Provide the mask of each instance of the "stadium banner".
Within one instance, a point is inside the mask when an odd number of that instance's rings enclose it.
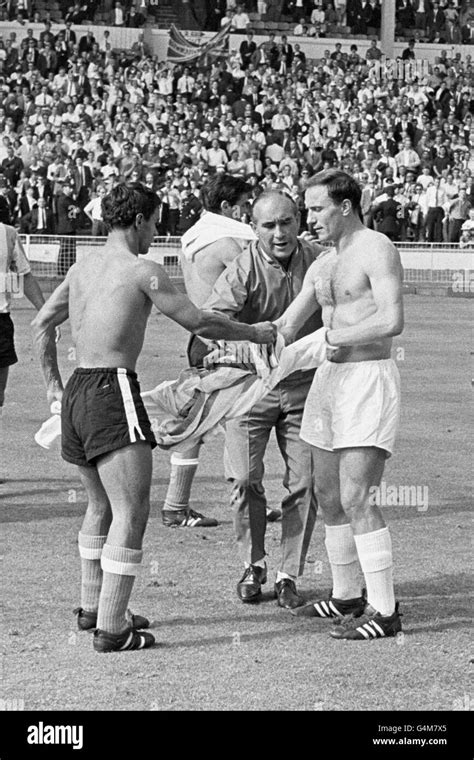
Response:
[[[470,271],[474,270],[474,255],[471,251],[423,249],[420,245],[420,248],[406,249],[399,249],[402,265],[404,269],[425,270],[451,270],[455,271],[460,270],[465,270]]]
[[[25,247],[25,249],[28,259],[33,262],[38,262],[48,264],[57,264],[60,248],[60,241],[46,242],[36,241],[30,238]]]
[[[230,24],[224,27],[216,34],[202,42],[199,35],[199,43],[188,38],[172,23],[169,33],[167,60],[172,63],[181,63],[190,62],[207,55],[216,55],[223,54],[228,48],[228,43],[230,31]]]

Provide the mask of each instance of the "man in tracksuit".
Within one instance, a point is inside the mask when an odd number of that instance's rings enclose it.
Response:
[[[288,492],[282,503],[281,559],[276,577],[275,590],[279,606],[293,608],[305,603],[296,591],[296,579],[302,572],[316,516],[316,501],[313,490],[311,452],[298,436],[306,397],[312,381],[313,371],[300,371],[292,374],[270,392],[245,415],[226,424],[226,449],[225,454],[226,476],[232,483],[232,499],[236,537],[245,572],[237,586],[238,597],[244,602],[258,601],[267,573],[265,558],[265,494],[262,482],[264,473],[263,459],[271,431],[275,429],[278,445],[285,464],[283,483]],[[305,274],[322,249],[317,245],[298,240],[299,214],[294,201],[282,191],[263,192],[254,204],[252,212],[252,226],[258,239],[233,260],[217,280],[205,307],[221,312],[241,321],[252,323],[263,319],[273,321],[279,317],[300,291]],[[322,323],[318,312],[308,320],[296,337],[300,338],[320,328]]]

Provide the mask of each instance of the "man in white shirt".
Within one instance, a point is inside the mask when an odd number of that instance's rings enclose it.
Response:
[[[190,71],[188,67],[185,67],[182,76],[178,79],[177,84],[177,92],[182,95],[188,99],[190,99],[195,83],[195,79],[190,75]]]
[[[213,139],[211,145],[211,146],[208,150],[208,163],[210,167],[216,167],[220,165],[224,165],[225,166],[228,162],[228,158],[226,152],[220,147],[217,139]]]
[[[278,165],[283,158],[285,154],[284,150],[282,146],[276,142],[272,143],[273,144],[268,145],[265,151],[265,157],[271,159],[273,163]]]
[[[312,24],[316,26],[323,24],[325,20],[325,13],[323,9],[317,7],[312,11],[310,19],[311,23]]]
[[[259,149],[252,149],[250,158],[245,161],[245,176],[247,177],[252,174],[256,175],[259,179],[262,175],[263,171],[263,166],[262,162],[259,158]]]
[[[422,170],[422,174],[418,176],[416,182],[422,186],[425,192],[429,186],[434,183],[434,178],[430,170],[429,166],[424,166]]]
[[[44,299],[40,289],[31,271],[28,260],[16,230],[11,226],[0,224],[0,441],[1,439],[1,429],[2,415],[9,368],[18,361],[14,344],[14,327],[10,315],[11,297],[20,297],[23,293],[38,311],[44,303]],[[0,484],[5,481],[0,479]]]
[[[236,28],[235,27],[234,22],[234,13],[230,8],[222,18],[220,23],[222,28],[230,24],[232,29]]]
[[[92,236],[107,236],[108,232],[103,220],[102,211],[102,199],[106,192],[105,185],[99,185],[97,189],[97,196],[88,202],[84,208],[84,212],[92,222],[92,228],[91,232]]]
[[[294,27],[293,34],[295,36],[302,36],[304,32],[304,28],[306,27],[307,28],[306,22],[304,17],[300,18],[299,23]]]
[[[42,85],[41,91],[35,98],[35,105],[37,106],[50,108],[53,104],[53,97],[49,94],[47,85]]]
[[[428,102],[428,98],[423,89],[420,89],[418,82],[414,82],[411,87],[411,88],[407,90],[406,95],[407,98],[412,100],[415,106],[421,105],[424,107]]]
[[[234,28],[237,30],[245,30],[250,23],[250,19],[248,15],[245,11],[242,5],[237,5],[236,13],[234,15],[232,20]]]
[[[420,157],[416,151],[412,147],[412,143],[410,138],[405,138],[403,142],[403,149],[396,154],[395,159],[398,167],[405,166],[406,169],[417,170],[420,164]]]

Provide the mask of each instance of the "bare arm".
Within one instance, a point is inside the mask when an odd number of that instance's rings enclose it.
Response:
[[[241,246],[232,238],[223,238],[207,246],[195,256],[199,259],[199,270],[202,277],[210,282],[215,282],[221,273],[242,251]]]
[[[376,308],[374,313],[357,324],[349,327],[329,329],[326,336],[328,343],[336,347],[364,344],[384,338],[395,336],[402,332],[404,324],[402,293],[403,272],[399,255],[397,250],[388,240],[378,243],[376,255],[369,253],[368,262],[366,273],[369,279]]]
[[[31,272],[23,276],[23,288],[24,294],[33,305],[39,311],[42,307],[45,301],[39,285]]]
[[[48,402],[62,399],[63,385],[58,366],[56,343],[56,327],[63,323],[69,317],[69,286],[71,269],[66,277],[42,307],[31,323],[35,341],[43,374],[46,383]]]
[[[153,262],[143,262],[141,273],[141,288],[158,310],[191,332],[206,338],[234,340],[246,340],[258,343],[272,343],[276,333],[273,323],[267,322],[250,325],[234,321],[223,315],[210,311],[199,309],[183,294],[176,289],[161,266]]]
[[[279,332],[283,335],[286,344],[291,343],[294,339],[299,330],[320,306],[316,299],[315,292],[315,287],[318,268],[318,263],[316,260],[310,267],[306,273],[300,293],[296,297],[281,317],[274,321]]]

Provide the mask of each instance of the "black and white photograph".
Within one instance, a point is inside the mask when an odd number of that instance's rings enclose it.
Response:
[[[0,509],[2,526],[3,612],[0,760],[36,755],[129,757],[156,748],[157,733],[199,736],[246,720],[253,733],[283,735],[270,713],[298,713],[296,727],[312,742],[371,756],[467,757],[467,713],[474,709],[470,628],[472,617],[472,339],[474,283],[474,5],[464,0],[6,0],[0,7]]]

